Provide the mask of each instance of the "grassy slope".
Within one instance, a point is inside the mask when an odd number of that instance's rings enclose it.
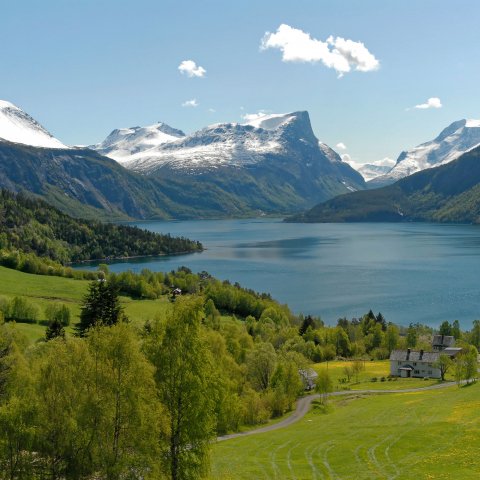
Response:
[[[60,277],[31,275],[2,267],[0,267],[0,295],[9,298],[16,296],[24,297],[39,307],[41,311],[40,319],[44,318],[43,312],[47,304],[57,301],[68,305],[71,311],[71,324],[77,323],[80,310],[80,305],[83,297],[87,291],[88,281],[68,279]],[[121,297],[121,301],[127,315],[134,323],[143,324],[146,320],[154,318],[156,314],[165,312],[169,307],[168,301],[164,298],[157,300],[135,300],[125,297]],[[38,325],[18,324],[18,327],[32,342],[44,336],[45,327]]]
[[[231,440],[215,445],[211,479],[250,479],[254,478],[289,479],[381,479],[385,478],[408,479],[477,479],[480,466],[478,454],[480,446],[480,384],[467,387],[452,387],[442,390],[417,393],[403,393],[373,396],[364,396],[352,393],[352,397],[331,400],[330,413],[322,413],[323,409],[315,408],[297,424],[285,429],[259,435]]]
[[[383,361],[368,361],[364,362],[365,368],[358,376],[358,382],[355,377],[351,379],[349,383],[340,383],[339,380],[346,377],[343,370],[345,366],[351,365],[351,362],[345,361],[322,362],[314,365],[313,367],[317,372],[322,369],[327,369],[333,381],[334,390],[368,390],[394,390],[406,388],[413,388],[429,386],[438,383],[438,380],[432,379],[427,380],[415,378],[404,379],[398,378],[388,382],[387,378],[390,373],[390,364],[388,359]],[[454,380],[449,376],[450,372],[446,375],[446,380]],[[370,381],[373,377],[377,378],[376,382]],[[381,377],[385,377],[385,382],[381,381]]]

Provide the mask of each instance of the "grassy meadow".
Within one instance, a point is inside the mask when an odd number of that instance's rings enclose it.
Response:
[[[29,274],[6,268],[0,266],[0,296],[10,299],[16,296],[25,298],[40,308],[40,320],[44,319],[44,310],[49,303],[56,302],[66,304],[71,312],[71,325],[66,332],[72,331],[72,325],[78,321],[82,299],[87,292],[89,281],[50,276],[44,276]],[[157,314],[166,312],[170,305],[167,299],[163,297],[157,300],[134,300],[128,297],[120,297],[121,303],[126,314],[132,322],[142,325],[146,320],[153,319]],[[30,341],[34,342],[44,336],[46,327],[38,324],[17,323],[17,328],[25,334]]]
[[[334,390],[397,390],[408,388],[419,388],[440,383],[435,379],[403,378],[398,378],[388,379],[390,372],[390,365],[389,360],[373,361],[367,360],[363,362],[365,369],[358,374],[358,380],[354,375],[349,382],[345,382],[340,381],[347,378],[344,370],[346,366],[351,366],[353,362],[349,361],[334,361],[318,363],[311,367],[318,372],[323,369],[328,371],[332,379]],[[449,371],[446,376],[446,380],[453,380]],[[371,381],[374,377],[377,381]]]
[[[218,443],[213,450],[211,480],[238,479],[295,479],[299,480],[342,479],[477,479],[480,466],[480,384],[475,384],[467,387],[448,387],[442,390],[382,395],[364,395],[353,392],[345,397],[331,398],[326,409],[316,403],[310,411],[302,420],[288,428]]]

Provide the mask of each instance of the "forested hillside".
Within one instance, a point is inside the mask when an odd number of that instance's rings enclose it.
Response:
[[[439,167],[421,171],[386,187],[372,190],[355,192],[339,196],[318,205],[305,213],[292,217],[287,221],[310,222],[372,222],[376,221],[387,222],[418,221],[464,223],[480,223],[480,149],[476,148],[461,156],[458,160]]]
[[[200,243],[186,239],[157,234],[130,226],[102,223],[98,221],[75,219],[61,212],[43,201],[20,194],[16,195],[3,189],[0,193],[0,249],[19,250],[25,253],[31,253],[63,264],[110,257],[124,257],[171,254],[199,251],[203,248]]]

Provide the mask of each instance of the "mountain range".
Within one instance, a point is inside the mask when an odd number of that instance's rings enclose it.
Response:
[[[480,120],[467,120],[463,119],[452,123],[447,127],[434,139],[409,150],[401,152],[394,166],[388,172],[376,176],[367,183],[368,188],[376,188],[391,184],[402,178],[409,176],[416,172],[448,163],[456,159],[473,148],[480,145]]]
[[[15,191],[28,191],[44,198],[70,214],[111,218],[200,218],[285,213],[299,211],[341,193],[366,188],[363,178],[326,145],[318,142],[312,130],[307,112],[267,116],[249,124],[216,124],[187,136],[181,131],[162,123],[151,126],[114,130],[105,141],[90,148],[67,147],[52,136],[30,116],[7,101],[0,104],[0,186]]]
[[[302,214],[291,217],[286,221],[299,222],[389,222],[422,221],[458,223],[480,223],[480,146],[465,153],[455,160],[435,168],[426,169],[404,178],[391,185],[376,189],[355,192],[337,197],[320,204]]]

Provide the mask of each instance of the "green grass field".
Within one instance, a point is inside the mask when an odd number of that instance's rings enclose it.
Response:
[[[49,276],[43,276],[28,274],[14,270],[0,267],[0,295],[10,299],[16,296],[27,298],[31,302],[39,307],[41,312],[40,319],[44,318],[43,312],[48,304],[54,302],[65,303],[71,310],[71,324],[77,323],[80,310],[81,302],[88,288],[88,281]],[[133,300],[127,297],[120,298],[126,314],[132,322],[139,325],[159,314],[164,314],[171,305],[165,297],[157,300]],[[46,327],[36,324],[26,324],[18,323],[17,327],[32,343],[44,336]],[[66,332],[72,331],[71,326]]]
[[[354,377],[347,383],[341,383],[339,380],[346,377],[344,371],[345,366],[351,365],[353,362],[345,361],[334,361],[318,363],[312,366],[317,372],[322,369],[327,369],[333,381],[334,390],[363,390],[367,389],[374,390],[396,390],[398,389],[423,387],[439,383],[436,379],[398,378],[389,381],[387,377],[390,373],[390,365],[389,360],[375,361],[367,361],[364,362],[365,370],[359,373],[358,380]],[[454,380],[447,373],[446,380]],[[372,382],[372,378],[376,378],[377,382]],[[381,381],[382,376],[386,381]]]
[[[316,407],[299,422],[284,429],[218,443],[213,450],[211,479],[294,479],[298,480],[333,479],[477,479],[480,471],[480,384],[465,387],[449,387],[442,390],[408,393],[369,395],[353,394],[342,398],[330,399],[330,406],[326,414],[323,408]]]

